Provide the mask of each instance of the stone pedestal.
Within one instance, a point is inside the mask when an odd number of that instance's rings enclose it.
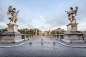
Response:
[[[71,23],[67,25],[67,31],[77,31],[77,24],[79,23]]]
[[[62,39],[63,41],[71,43],[83,43],[84,42],[83,37],[83,33],[82,33],[79,31],[77,31],[77,24],[79,23],[74,22],[76,23],[71,23],[67,25],[67,32],[64,33],[64,39]]]
[[[7,24],[8,26],[8,32],[18,32],[18,25],[14,24]]]
[[[63,41],[71,43],[83,43],[84,42],[83,38],[83,34],[79,31],[68,31],[70,32],[65,32],[64,35],[64,39],[62,39]]]
[[[13,43],[21,41],[21,34],[22,33],[18,32],[18,25],[9,23],[8,25],[7,23],[8,27],[8,31],[1,34],[1,43]]]
[[[21,41],[21,33],[17,32],[4,32],[3,34],[2,32],[1,43],[13,43]]]

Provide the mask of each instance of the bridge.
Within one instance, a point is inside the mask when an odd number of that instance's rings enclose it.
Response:
[[[33,57],[41,56],[42,57],[42,56],[45,57],[49,56],[50,57],[50,56],[53,57],[63,56],[61,57],[66,56],[67,57],[82,56],[86,56],[85,51],[86,53],[86,49],[84,48],[75,48],[69,47],[62,45],[57,42],[59,40],[56,40],[57,39],[49,36],[34,36],[32,39],[32,44],[29,44],[29,40],[28,39],[24,41],[22,41],[18,47],[17,43],[18,45],[19,43],[20,42],[18,42],[14,44],[15,43],[9,44],[0,44],[0,46],[4,46],[2,45],[8,46],[9,45],[14,47],[4,48],[0,48],[0,57],[3,56],[7,56],[14,57],[18,56],[19,57],[23,56],[24,57],[30,57],[28,56]],[[41,44],[41,39],[43,39],[43,44]],[[55,40],[55,44],[53,44],[53,41]],[[12,46],[16,44],[17,45],[17,46]],[[25,44],[22,44],[21,43],[23,43]]]

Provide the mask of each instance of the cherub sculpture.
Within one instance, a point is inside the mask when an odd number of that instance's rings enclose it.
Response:
[[[67,12],[68,16],[68,20],[69,18],[70,22],[74,22],[72,21],[74,20],[78,9],[78,7],[74,7],[76,8],[74,11],[72,7],[70,7],[70,11],[64,11]],[[75,15],[75,16],[73,15],[74,13]]]
[[[16,23],[17,20],[17,18],[18,20],[17,15],[19,11],[16,12],[16,8],[13,8],[13,10],[11,5],[8,9],[8,10],[7,14],[10,15],[11,13],[11,17],[9,18],[10,20],[10,22],[15,23]]]

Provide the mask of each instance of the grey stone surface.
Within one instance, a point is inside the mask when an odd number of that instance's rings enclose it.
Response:
[[[86,57],[86,48],[74,48],[68,47],[61,45],[56,42],[55,41],[55,45],[53,45],[53,40],[50,40],[52,39],[47,37],[43,36],[45,37],[39,37],[34,40],[33,40],[32,44],[28,44],[30,43],[28,42],[23,45],[15,47],[7,48],[0,48],[0,57]],[[44,42],[43,41],[43,45],[41,44],[41,40],[42,38]]]
[[[8,26],[7,30],[8,29],[7,33],[8,32],[18,32],[18,25],[14,24],[9,24],[11,23],[7,24]]]
[[[78,8],[77,6],[75,10],[74,11],[72,7],[70,7],[70,11],[68,12],[67,10],[68,18],[69,19],[71,23],[67,25],[67,32],[64,33],[64,39],[62,39],[63,41],[71,43],[83,43],[84,42],[83,38],[83,34],[79,31],[77,29],[77,24],[79,23],[76,23],[76,19],[75,18]],[[75,17],[74,15],[75,13]]]
[[[3,43],[3,45],[0,41],[0,48],[5,47],[3,46],[7,47],[5,46],[10,46],[15,47],[13,46],[18,45],[27,41],[30,41],[28,40],[23,40],[23,41],[12,43],[7,44],[9,43]]]
[[[62,39],[63,41],[71,43],[83,43],[84,42],[83,38],[83,34],[79,31],[67,31],[69,32],[65,32],[64,35],[64,39]]]
[[[67,25],[67,31],[77,31],[77,27],[78,23],[71,23]]]
[[[7,30],[8,28],[7,32],[2,33],[1,38],[1,43],[15,43],[17,41],[21,41],[21,33],[18,32],[18,25],[16,25],[16,22],[18,18],[17,19],[17,15],[19,11],[16,12],[16,8],[13,8],[13,10],[11,5],[8,9],[8,10],[7,14],[10,15],[11,13],[11,15],[10,19],[9,17],[10,21],[8,25],[7,23],[8,27]]]
[[[19,40],[21,40],[21,33],[17,32],[5,32],[1,34],[1,43],[14,43]]]
[[[82,43],[71,43],[65,42],[61,40],[55,40],[58,42],[63,45],[64,43],[65,46],[78,48],[86,48],[86,42]]]
[[[86,34],[84,34],[84,41],[86,41]]]

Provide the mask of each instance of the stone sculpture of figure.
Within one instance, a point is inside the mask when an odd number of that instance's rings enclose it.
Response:
[[[75,10],[74,11],[72,7],[70,7],[70,11],[67,11],[68,16],[68,20],[69,18],[70,22],[74,22],[72,21],[76,19],[75,18],[78,8],[77,6]],[[73,15],[74,13],[75,15],[75,16]],[[66,11],[65,10],[65,12],[66,12]]]
[[[10,15],[11,13],[11,17],[9,18],[10,20],[10,22],[15,23],[16,23],[17,20],[17,18],[18,20],[17,15],[19,11],[16,12],[16,8],[13,8],[13,10],[11,5],[8,9],[8,10],[7,14]]]

